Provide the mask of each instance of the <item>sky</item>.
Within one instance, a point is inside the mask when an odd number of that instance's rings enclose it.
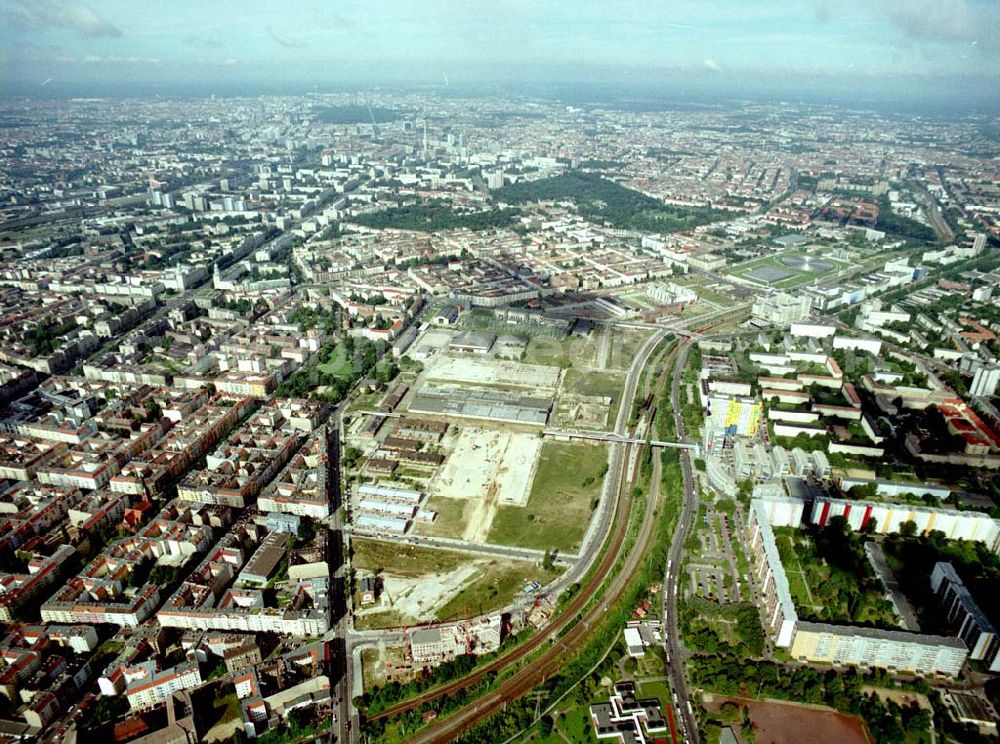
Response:
[[[130,89],[136,93],[239,84],[294,88],[403,84],[433,86],[496,83],[672,85],[690,89],[859,92],[891,95],[972,97],[987,101],[1000,99],[1000,0],[666,0],[639,2],[600,0],[341,0],[318,2],[259,0],[173,0],[168,3],[137,0],[0,0],[0,91],[45,95],[45,89]]]

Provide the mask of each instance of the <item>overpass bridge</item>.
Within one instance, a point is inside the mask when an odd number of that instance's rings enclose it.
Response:
[[[625,435],[620,435],[613,432],[608,432],[585,430],[568,430],[552,428],[547,428],[542,430],[545,436],[551,436],[558,439],[579,439],[628,444],[648,445],[652,447],[662,447],[680,449],[692,451],[696,457],[700,455],[700,445],[696,443],[677,441],[632,438]]]

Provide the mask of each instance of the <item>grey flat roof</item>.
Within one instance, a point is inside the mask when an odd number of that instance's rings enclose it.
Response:
[[[258,577],[266,579],[274,570],[285,554],[285,541],[290,535],[284,532],[272,532],[266,536],[245,567],[243,575],[247,577]]]
[[[488,333],[473,331],[467,331],[455,335],[450,342],[448,346],[455,347],[464,347],[489,349],[493,344],[495,340],[495,335]]]
[[[411,644],[416,643],[420,644],[427,643],[438,643],[442,641],[442,634],[440,628],[425,628],[421,629],[413,630],[410,635]]]

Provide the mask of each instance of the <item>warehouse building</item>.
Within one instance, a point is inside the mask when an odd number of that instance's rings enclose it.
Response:
[[[423,495],[420,491],[391,486],[363,484],[358,487],[358,494],[364,497],[370,497],[382,501],[391,501],[417,505],[419,503]]]
[[[371,499],[362,499],[358,505],[359,511],[370,513],[379,514],[401,519],[409,520],[413,518],[416,506],[409,504],[402,504],[382,501]]]
[[[405,533],[409,524],[408,520],[366,514],[362,514],[355,519],[356,526],[377,532],[384,532],[401,535]]]
[[[415,395],[410,407],[411,412],[453,417],[484,419],[488,420],[530,424],[542,426],[546,424],[552,405],[551,400],[503,393],[445,387],[434,387],[426,386]]]

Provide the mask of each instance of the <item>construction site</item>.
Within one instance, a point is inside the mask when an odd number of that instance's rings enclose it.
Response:
[[[572,346],[554,339],[544,349],[524,356],[532,362],[514,361],[515,338],[498,341],[493,335],[430,327],[413,343],[409,355],[420,363],[418,372],[370,399],[370,407],[346,419],[345,471],[351,527],[354,621],[358,631],[408,629],[405,644],[396,637],[364,650],[365,686],[408,680],[409,675],[474,648],[477,654],[499,642],[500,634],[480,628],[470,636],[470,621],[515,608],[516,623],[544,624],[550,611],[545,590],[563,574],[582,543],[598,502],[608,468],[608,445],[600,441],[575,441],[543,434],[542,427],[601,431],[614,425],[624,373],[610,365],[608,334],[603,331],[588,344],[598,352],[576,358],[564,352]],[[533,352],[531,340],[522,344]]]

